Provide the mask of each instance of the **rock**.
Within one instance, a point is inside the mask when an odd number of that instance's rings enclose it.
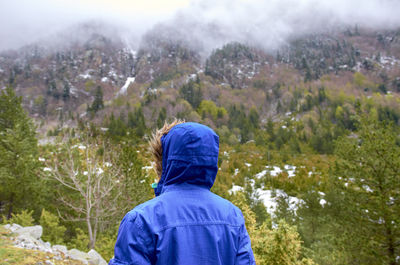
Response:
[[[43,243],[43,241],[34,239],[30,234],[21,233],[23,234],[18,235],[18,236],[15,241],[17,247],[25,248],[27,249],[38,250],[44,252],[53,253],[53,249],[50,247],[50,243]]]
[[[50,242],[46,242],[43,244],[46,248],[51,249],[51,243]]]
[[[54,263],[49,260],[46,260],[45,263],[47,265],[54,265]]]
[[[72,259],[80,261],[84,263],[84,264],[88,264],[89,255],[87,253],[80,251],[76,249],[72,249],[68,251],[67,255]]]
[[[39,245],[40,243],[39,241],[35,239],[29,234],[20,234],[22,235],[18,235],[18,237],[16,239],[17,245],[23,245],[21,244],[28,245]]]
[[[20,235],[25,234],[29,235],[33,238],[37,240],[39,240],[42,234],[43,230],[42,226],[38,225],[34,226],[26,227],[23,227],[14,231],[16,233]]]
[[[23,227],[17,224],[15,224],[13,223],[8,229],[12,232],[16,231],[17,230],[22,228]]]
[[[62,253],[66,255],[68,252],[67,247],[62,245],[55,245],[51,248],[55,251],[57,251]]]
[[[4,224],[4,228],[8,230],[10,229],[11,225],[10,224],[6,224],[5,226]]]
[[[103,259],[101,255],[93,249],[92,249],[87,253],[89,257],[88,262],[89,260],[89,264],[94,265],[107,265],[107,262]]]
[[[79,261],[83,264],[85,265],[89,265],[88,261],[86,259],[82,259],[78,258],[77,259],[73,259]]]

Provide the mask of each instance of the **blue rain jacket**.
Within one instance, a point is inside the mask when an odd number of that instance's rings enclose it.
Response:
[[[249,236],[245,228],[243,215],[239,209],[228,201],[214,194],[210,190],[215,180],[218,169],[218,160],[219,138],[209,127],[195,123],[185,123],[174,126],[161,140],[163,152],[162,175],[155,191],[156,197],[136,207],[125,215],[121,223],[115,248],[115,256],[108,264],[115,265],[120,264],[139,265],[156,264],[171,265],[175,264],[200,265],[228,265],[255,264]]]

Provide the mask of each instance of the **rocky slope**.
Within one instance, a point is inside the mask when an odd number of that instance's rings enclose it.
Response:
[[[48,242],[44,242],[40,239],[43,231],[42,227],[38,225],[29,227],[23,227],[17,224],[6,224],[1,229],[0,245],[3,250],[0,259],[3,258],[5,264],[13,264],[13,262],[17,262],[19,264],[44,264],[48,265],[57,264],[77,264],[105,265],[108,263],[93,249],[87,253],[74,249],[68,250],[66,246],[58,245],[52,245]]]

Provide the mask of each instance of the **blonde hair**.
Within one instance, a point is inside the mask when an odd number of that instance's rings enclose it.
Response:
[[[174,126],[185,122],[184,120],[176,119],[174,119],[171,123],[167,123],[166,120],[162,128],[155,131],[152,135],[150,140],[149,141],[149,147],[150,151],[152,154],[155,164],[155,170],[159,178],[161,177],[162,171],[162,152],[163,152],[162,148],[161,137],[164,135],[168,134],[169,132]]]

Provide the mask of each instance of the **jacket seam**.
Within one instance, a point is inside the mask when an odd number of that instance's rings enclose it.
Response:
[[[186,226],[195,226],[212,225],[225,225],[233,227],[241,227],[241,225],[236,225],[225,222],[198,222],[194,223],[189,223],[181,224],[169,225],[165,226],[160,229],[154,232],[158,233],[170,228]]]
[[[186,161],[187,160],[177,158],[175,157],[180,157],[184,156],[185,157],[189,157],[185,154],[176,154],[174,155],[170,155],[167,160],[167,161],[174,160],[182,161]],[[190,157],[218,157],[218,155],[208,155],[210,154],[197,155],[191,154]]]

